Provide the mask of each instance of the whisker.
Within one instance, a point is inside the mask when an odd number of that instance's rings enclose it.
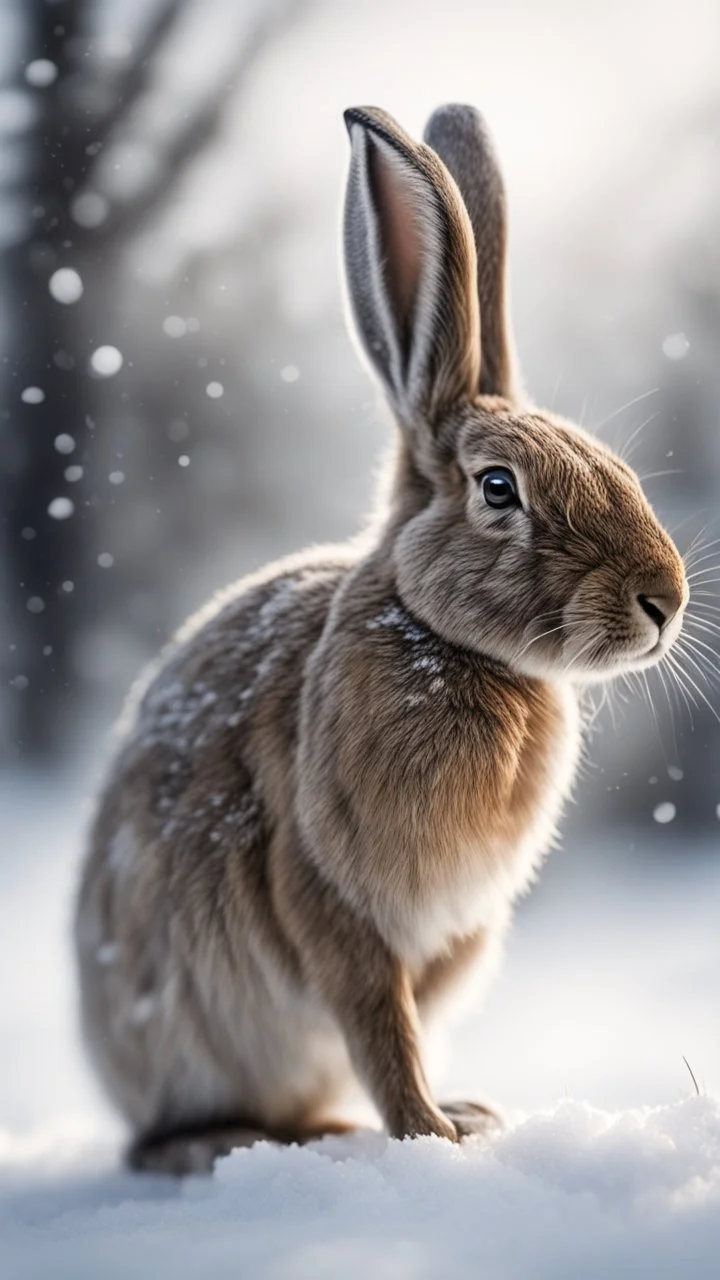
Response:
[[[668,675],[670,679],[674,681],[675,686],[680,693],[687,708],[690,721],[691,728],[694,732],[694,722],[691,704],[684,686],[680,681],[678,674],[673,663],[668,660]]]
[[[656,709],[652,696],[646,670],[643,670],[638,673],[641,678],[643,684],[646,692],[648,705],[651,711],[656,731],[659,746],[664,760],[667,766],[667,759]]]
[[[715,663],[711,663],[704,653],[700,653],[695,646],[701,646],[717,659],[718,656],[715,650],[696,637],[692,637],[693,643],[682,644],[676,641],[676,645],[691,661],[690,654],[698,661],[694,663],[698,670],[703,670],[705,679],[712,684],[707,675],[707,671],[712,671],[714,675],[720,676],[720,666]],[[704,664],[704,668],[697,665],[701,660]]]
[[[702,552],[707,552],[710,548],[720,544],[720,537],[707,542],[696,547],[693,543],[683,556],[684,563],[689,567],[698,562],[694,557],[698,556]]]
[[[704,656],[694,651],[687,648],[683,648],[678,651],[683,659],[692,666],[693,670],[697,673],[698,677],[703,680],[709,689],[715,691],[717,687],[711,675],[717,675],[717,671],[708,664],[707,666],[700,662],[699,658]],[[690,679],[690,672],[685,668],[685,673]]]
[[[709,573],[715,572],[720,570],[720,562],[716,560],[715,562],[702,568],[699,567],[702,562],[702,557],[695,565],[690,566],[691,572],[686,575],[688,582],[694,579]],[[713,556],[718,553],[712,552]]]
[[[638,438],[643,430],[653,421],[658,417],[660,411],[656,410],[640,424],[632,433],[619,452],[618,455],[623,462],[629,464],[633,451],[633,445],[638,443]]]
[[[644,483],[655,478],[665,477],[667,476],[685,474],[685,469],[676,468],[657,471],[656,472],[638,476],[639,482]]]
[[[641,402],[650,396],[658,393],[659,389],[656,387],[638,395],[626,402],[607,416],[596,426],[595,430],[598,431],[612,421],[626,410]]]
[[[687,670],[683,670],[683,674],[698,695],[709,709],[716,720],[720,723],[720,715],[717,710],[712,704],[693,678]]]
[[[694,729],[692,714],[688,702],[688,698],[697,711],[700,708],[692,690],[687,685],[685,679],[685,672],[680,666],[678,661],[673,655],[667,654],[666,659],[673,672],[674,677],[679,687],[682,691],[690,712],[691,725]]]
[[[569,626],[569,623],[564,622],[556,626],[547,630],[532,638],[515,656],[515,661],[522,656],[532,644],[545,637]]]
[[[686,561],[686,567],[695,570],[701,564],[710,559],[717,556],[718,553],[716,549],[711,550],[708,548],[717,546],[715,541],[702,548],[698,548],[695,557]]]
[[[656,672],[666,697],[670,719],[673,747],[676,758],[679,758],[679,753],[675,722],[674,713],[674,708],[671,700],[668,686],[665,679],[665,675],[660,664],[655,669]]]
[[[667,530],[674,539],[678,531],[691,521],[696,518],[697,512],[692,512]],[[693,539],[688,550],[689,551],[698,541],[710,526],[713,522],[713,518],[703,526]]]
[[[702,600],[698,601],[692,596],[692,604],[699,610],[706,610],[711,614],[720,614],[720,606],[714,606]],[[714,619],[707,617],[704,613],[700,612],[696,615],[704,621],[711,621]],[[686,616],[696,616],[686,614]]]
[[[563,670],[564,674],[568,672],[579,660],[583,656],[594,646],[600,641],[602,637],[599,633],[594,633],[586,644],[581,647],[579,651],[571,656]]]
[[[685,614],[684,625],[688,626],[693,625],[707,632],[720,636],[720,623],[699,617],[693,614]]]

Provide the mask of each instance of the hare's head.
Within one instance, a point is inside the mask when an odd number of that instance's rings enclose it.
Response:
[[[398,588],[406,606],[448,641],[489,654],[528,674],[596,679],[656,663],[678,635],[688,594],[683,561],[649,506],[633,470],[575,425],[523,403],[517,386],[511,336],[505,309],[506,227],[503,181],[481,117],[470,107],[448,105],[431,116],[423,144],[414,143],[386,113],[374,108],[350,109],[345,115],[353,147],[345,210],[345,260],[350,307],[364,352],[385,389],[402,433],[390,527]]]

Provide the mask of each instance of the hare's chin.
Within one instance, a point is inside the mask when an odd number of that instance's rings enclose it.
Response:
[[[672,641],[660,638],[649,648],[638,652],[621,649],[614,653],[609,653],[583,669],[570,667],[568,673],[572,680],[605,681],[636,671],[648,669],[658,665],[671,648]]]
[[[566,681],[570,683],[587,683],[608,681],[631,672],[654,667],[662,660],[671,648],[675,637],[663,636],[644,649],[627,645],[614,647],[608,646],[607,650],[588,661],[581,659],[576,663],[567,658],[553,658],[534,655],[532,659],[511,663],[516,669],[531,677],[553,681]]]

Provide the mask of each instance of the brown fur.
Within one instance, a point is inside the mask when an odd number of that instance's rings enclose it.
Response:
[[[366,109],[349,113],[353,154],[345,224],[349,291],[361,341],[394,406],[400,428],[384,505],[364,540],[286,561],[238,584],[184,627],[130,699],[113,768],[100,800],[81,888],[76,927],[85,1038],[107,1090],[133,1129],[132,1166],[178,1173],[208,1168],[217,1154],[260,1138],[303,1141],[333,1126],[333,1109],[354,1079],[362,1081],[392,1136],[436,1134],[453,1140],[495,1122],[482,1104],[434,1102],[421,1064],[421,1025],[473,967],[489,973],[518,895],[529,885],[554,837],[580,749],[577,683],[657,661],[677,633],[687,593],[682,562],[645,501],[634,473],[576,427],[508,398],[512,357],[503,295],[505,227],[501,179],[469,108],[451,108],[452,120],[434,117],[428,132],[446,147],[451,173],[428,147],[415,145],[385,114]],[[523,504],[500,512],[488,506],[476,475],[495,465],[512,470]],[[475,139],[481,183],[461,169],[474,155],[467,139]],[[483,360],[478,346],[482,305],[491,351]],[[640,598],[649,597],[667,620],[660,631]],[[463,129],[463,147],[451,147],[453,127]],[[403,246],[403,218],[413,223]]]

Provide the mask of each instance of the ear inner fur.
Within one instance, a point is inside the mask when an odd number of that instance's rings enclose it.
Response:
[[[345,113],[352,146],[345,210],[344,233],[347,290],[356,328],[368,358],[381,379],[401,423],[416,434],[433,425],[452,405],[466,400],[476,389],[479,367],[479,321],[474,281],[476,270],[475,249],[469,219],[453,180],[432,150],[414,142],[384,113],[368,107]]]

